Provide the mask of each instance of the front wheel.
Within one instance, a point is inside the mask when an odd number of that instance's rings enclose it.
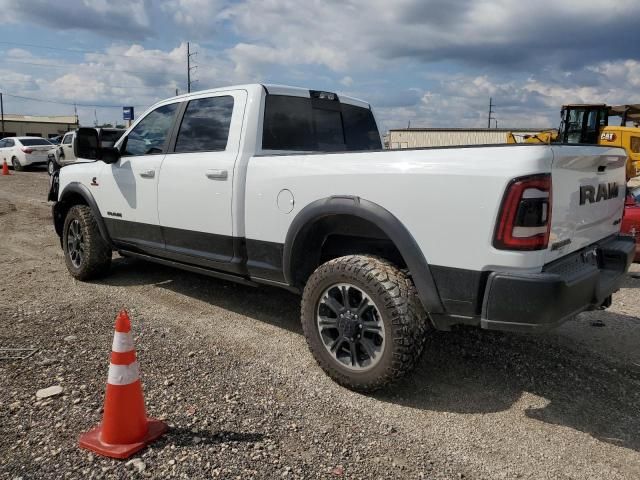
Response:
[[[47,166],[48,173],[51,177],[52,176],[55,170],[55,165],[53,160],[49,160]]]
[[[317,362],[328,375],[339,384],[358,391],[371,391],[381,388],[411,371],[419,359],[423,349],[428,325],[427,317],[417,296],[413,283],[409,277],[388,261],[376,257],[361,255],[349,255],[332,260],[318,267],[309,279],[303,293],[301,313],[302,324],[307,342]]]
[[[70,208],[65,219],[63,233],[63,247],[66,265],[69,272],[72,276],[80,280],[87,280],[105,275],[109,270],[111,262],[112,251],[110,247],[101,236],[97,223],[89,207],[85,205],[77,205]]]

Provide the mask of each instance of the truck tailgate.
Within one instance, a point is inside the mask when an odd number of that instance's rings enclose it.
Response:
[[[553,154],[552,169],[552,208],[550,237],[546,260],[549,262],[559,257],[580,249],[619,231],[625,196],[626,180],[625,173],[626,153],[622,149],[591,146],[579,146],[565,145],[552,147]]]

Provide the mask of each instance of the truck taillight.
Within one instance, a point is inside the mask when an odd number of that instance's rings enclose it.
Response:
[[[34,151],[33,150],[27,147],[22,147],[21,150],[26,154],[30,154]]]
[[[493,244],[495,248],[503,250],[537,250],[546,249],[548,245],[551,222],[552,183],[550,174],[543,174],[516,178],[510,182],[503,199],[496,227]]]

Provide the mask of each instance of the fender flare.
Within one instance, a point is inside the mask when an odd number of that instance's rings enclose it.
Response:
[[[59,195],[59,201],[53,206],[54,222],[58,212],[56,211],[65,204],[65,197],[67,197],[71,194],[78,194],[83,198],[91,210],[99,229],[100,234],[104,241],[111,245],[113,245],[105,223],[97,204],[90,190],[84,185],[78,182],[70,182]],[[59,234],[62,238],[62,233],[60,230]]]
[[[402,256],[409,269],[420,299],[427,312],[434,313],[445,313],[444,308],[428,263],[417,243],[411,234],[401,222],[387,210],[376,203],[354,196],[334,196],[314,201],[303,208],[296,216],[289,227],[286,237],[283,252],[283,270],[286,281],[289,285],[293,285],[294,274],[292,262],[292,256],[296,242],[306,227],[311,225],[323,217],[335,215],[350,215],[364,219],[380,228],[394,244]]]

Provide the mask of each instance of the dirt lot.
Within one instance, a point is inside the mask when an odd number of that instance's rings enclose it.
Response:
[[[0,360],[0,478],[127,478],[133,476],[163,478],[460,478],[639,479],[640,467],[640,280],[629,276],[609,311],[585,313],[560,329],[541,336],[523,336],[471,331],[432,334],[416,373],[385,392],[364,396],[338,387],[321,372],[308,352],[298,319],[299,297],[277,289],[254,289],[128,259],[115,258],[110,277],[96,283],[79,283],[67,274],[45,197],[49,179],[45,172],[26,172],[0,178],[0,348],[33,347],[38,352],[24,360]],[[148,412],[169,422],[172,431],[138,456],[135,463],[104,459],[77,448],[77,435],[99,422],[115,314],[122,306],[130,309],[140,358]],[[55,384],[64,387],[62,394],[38,402],[35,391]]]

